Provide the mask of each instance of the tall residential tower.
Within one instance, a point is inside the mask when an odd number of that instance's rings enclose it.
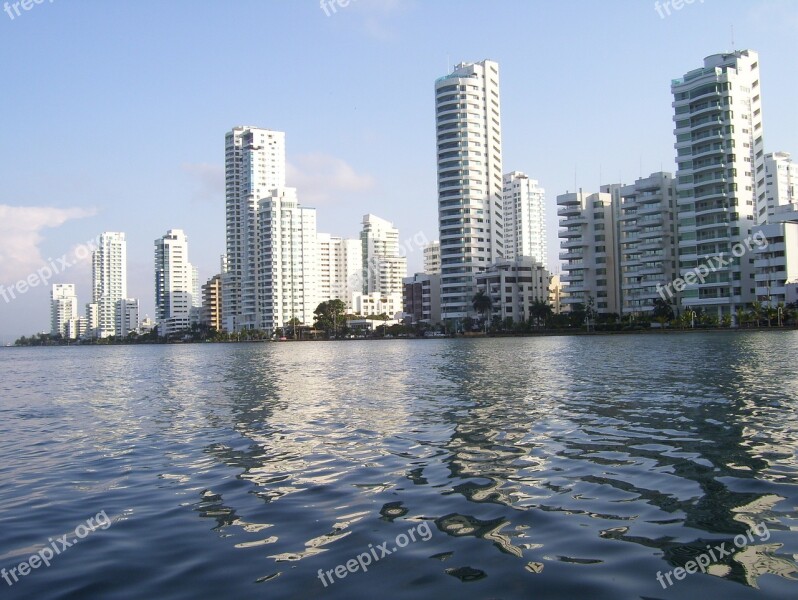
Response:
[[[461,63],[449,74],[436,80],[435,87],[439,236],[441,256],[441,301],[442,319],[457,322],[473,313],[472,298],[476,291],[475,275],[504,256],[503,224],[501,119],[498,63],[488,60],[475,63]]]

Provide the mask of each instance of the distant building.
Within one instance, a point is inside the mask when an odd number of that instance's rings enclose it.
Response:
[[[530,257],[545,266],[548,260],[545,209],[545,191],[536,180],[530,178],[522,172],[515,171],[503,175],[504,259],[511,260],[522,257]]]
[[[220,273],[210,278],[202,287],[202,308],[200,322],[217,331],[222,331],[222,277]]]
[[[441,291],[442,319],[454,323],[473,314],[474,276],[491,264],[504,258],[503,247],[502,148],[499,65],[495,61],[484,60],[478,63],[458,63],[451,73],[437,79],[434,85],[437,153],[438,215],[441,262]]]
[[[74,321],[78,318],[77,299],[74,284],[53,284],[51,296],[51,335],[69,338],[67,328],[69,321]]]
[[[498,317],[502,320],[510,318],[517,323],[525,322],[531,317],[530,306],[537,301],[548,303],[550,279],[548,271],[539,263],[531,258],[524,257],[511,261],[503,261],[492,265],[475,277],[477,290],[483,292],[491,298],[492,304],[490,319]]]
[[[565,272],[561,277],[567,296],[561,300],[568,311],[578,304],[586,308],[590,306],[599,314],[620,314],[620,303],[618,279],[618,259],[616,243],[616,226],[613,186],[604,186],[609,191],[590,194],[580,192],[562,194],[557,197],[558,213],[560,218],[561,259],[564,263],[562,268]]]
[[[346,306],[348,311],[352,309],[352,294],[361,293],[363,288],[362,269],[363,271],[362,244],[361,239],[347,239],[324,233],[317,233],[318,271],[318,303],[336,299],[341,300]]]
[[[431,275],[439,275],[441,271],[440,241],[433,241],[423,246],[424,273]]]
[[[402,313],[402,294],[398,293],[394,294],[382,294],[378,292],[374,292],[370,294],[355,293],[353,296],[353,310],[356,315],[369,316],[388,315],[391,320],[394,320],[396,315]]]
[[[172,229],[154,242],[155,250],[155,292],[156,314],[159,335],[166,336],[191,328],[192,322],[192,308],[200,301],[193,298],[196,288],[195,277],[196,271],[189,261],[188,238],[181,229]]]
[[[125,337],[132,332],[138,333],[139,329],[139,300],[134,298],[128,298],[118,300],[116,310],[116,336]]]
[[[798,164],[793,162],[790,154],[785,152],[766,153],[764,158],[765,174],[765,191],[768,221],[777,222],[776,215],[778,208],[793,205],[793,211],[798,207]]]
[[[363,262],[362,266],[363,286],[362,292],[366,294],[377,293],[402,295],[402,280],[407,274],[407,259],[399,255],[399,230],[390,222],[371,214],[363,216],[363,227],[361,233],[362,252]]]
[[[623,315],[646,313],[653,311],[655,300],[662,299],[658,290],[667,286],[680,276],[678,266],[678,238],[676,228],[678,218],[675,180],[671,173],[659,172],[637,180],[634,184],[621,188],[620,253],[622,300]],[[679,302],[679,295],[674,291],[674,296],[666,299],[676,306]]]
[[[286,186],[285,133],[249,126],[239,126],[226,133],[225,140],[226,221],[226,267],[223,271],[223,307],[224,329],[229,332],[258,328],[260,319],[258,301],[259,296],[258,269],[260,247],[258,221],[258,201],[269,196],[271,191]]]
[[[258,283],[259,328],[271,335],[296,319],[301,325],[312,325],[314,321],[314,312],[318,305],[318,269],[316,209],[299,206],[295,188],[280,188],[273,190],[259,201],[258,218],[259,260]]]
[[[553,314],[562,314],[564,306],[563,301],[565,297],[565,292],[559,273],[550,277],[548,301]]]
[[[100,235],[98,246],[92,255],[92,303],[97,305],[97,324],[94,333],[97,337],[103,338],[116,335],[116,307],[119,300],[127,297],[126,250],[125,234],[120,232],[105,232]]]
[[[417,273],[412,277],[404,278],[403,309],[406,318],[410,318],[412,324],[423,323],[435,325],[441,322],[440,301],[440,274]]]
[[[709,277],[686,286],[681,295],[682,306],[688,310],[700,309],[710,312],[719,319],[736,314],[736,308],[744,308],[756,299],[753,263],[750,257],[721,264],[724,255],[751,235],[753,227],[766,221],[768,214],[766,187],[759,57],[753,50],[744,50],[710,56],[704,59],[704,65],[671,82],[677,168],[676,179],[679,223],[679,267],[683,273],[711,261],[716,267]]]
[[[794,287],[798,282],[798,222],[778,222],[761,225],[754,228],[753,239],[767,238],[767,245],[753,245],[756,299],[765,306],[774,308],[794,301]]]

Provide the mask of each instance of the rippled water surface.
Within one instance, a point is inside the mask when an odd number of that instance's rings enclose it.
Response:
[[[0,578],[0,597],[17,598],[676,598],[798,598],[798,374],[798,332],[458,340],[0,349],[0,567],[10,570],[92,517],[104,510],[112,525],[92,532],[10,586]],[[726,551],[705,573],[685,574],[666,589],[656,579],[724,543]]]

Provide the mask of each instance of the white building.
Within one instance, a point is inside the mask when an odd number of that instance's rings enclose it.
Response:
[[[748,305],[756,298],[753,259],[747,255],[727,265],[720,265],[719,256],[729,254],[733,246],[751,236],[753,225],[766,221],[767,215],[760,78],[757,52],[749,50],[707,56],[703,66],[672,82],[677,161],[677,191],[679,214],[679,264],[682,274],[711,261],[717,269],[703,281],[687,286],[682,293],[682,304],[685,309],[705,309],[720,317],[735,314],[736,308]]]
[[[620,303],[618,279],[619,263],[617,253],[615,207],[616,203],[611,192],[602,192],[586,195],[581,190],[577,193],[566,193],[557,197],[561,245],[560,259],[564,262],[561,280],[565,285],[565,296],[561,303],[570,310],[577,304],[592,308],[599,314],[620,314]],[[602,186],[609,190],[618,186]]]
[[[791,155],[786,152],[767,153],[764,158],[765,172],[765,191],[768,219],[773,221],[778,209],[791,205],[798,209],[798,164],[792,162]]]
[[[678,240],[676,231],[677,213],[675,181],[671,173],[660,172],[638,179],[634,184],[620,188],[621,204],[620,231],[620,258],[622,301],[622,311],[624,315],[646,313],[653,310],[655,300],[664,299],[678,306],[678,293],[671,298],[661,298],[657,286],[666,287],[679,277],[677,249]]]
[[[774,222],[755,227],[753,236],[755,240],[765,238],[768,245],[760,244],[754,246],[754,261],[756,288],[756,299],[766,306],[776,308],[780,303],[785,304],[795,301],[795,286],[798,282],[798,220],[785,220],[781,222]]]
[[[78,302],[74,284],[53,284],[51,295],[51,335],[69,338],[69,333],[67,328],[70,321],[75,321],[78,317]]]
[[[99,238],[98,248],[92,253],[92,302],[97,305],[97,324],[93,334],[102,338],[116,335],[116,307],[119,300],[127,297],[126,256],[126,245],[125,234],[120,232],[104,232]],[[91,316],[87,315],[91,321]]]
[[[545,209],[545,190],[540,186],[538,181],[530,178],[522,172],[515,171],[503,175],[503,184],[504,254],[505,258],[511,260],[522,257],[530,257],[545,266],[548,260]]]
[[[362,292],[366,294],[377,293],[402,295],[402,280],[407,274],[407,261],[405,257],[399,256],[399,231],[391,222],[368,213],[363,218],[361,236],[363,262],[362,267],[363,287]]]
[[[139,300],[134,298],[126,298],[117,301],[116,318],[116,335],[124,337],[133,332],[138,333],[139,329]]]
[[[259,261],[258,283],[259,328],[272,335],[278,329],[290,324],[294,318],[304,325],[312,325],[314,321],[314,310],[318,307],[319,287],[316,219],[316,209],[299,206],[295,188],[280,188],[272,191],[269,196],[260,200],[258,213]]]
[[[431,275],[441,274],[441,265],[440,242],[436,240],[423,246],[424,273]]]
[[[201,303],[201,298],[195,298],[197,283],[195,277],[196,271],[189,261],[188,238],[181,229],[173,229],[154,241],[155,275],[155,291],[156,317],[159,335],[166,336],[191,328],[192,308]]]
[[[498,63],[488,60],[477,63],[460,63],[453,72],[435,81],[439,233],[441,260],[441,289],[442,319],[457,321],[473,313],[472,301],[475,291],[474,276],[491,264],[503,258],[502,142]]]
[[[223,304],[222,311],[225,329],[229,332],[257,328],[259,319],[257,276],[260,244],[258,238],[258,201],[269,196],[273,189],[285,187],[285,133],[248,126],[234,127],[225,137],[226,219],[226,268],[223,272]]]
[[[324,233],[317,233],[318,268],[318,299],[319,303],[335,299],[341,300],[346,305],[348,310],[352,310],[352,297],[354,293],[362,292],[363,286],[362,272],[363,266],[362,243],[360,239],[347,239]]]
[[[388,315],[391,321],[401,318],[402,308],[402,293],[382,294],[378,292],[374,292],[369,294],[355,293],[352,300],[354,313],[365,317],[370,316]]]
[[[511,319],[516,323],[527,321],[531,315],[530,307],[536,302],[549,302],[549,294],[550,276],[545,267],[531,257],[522,257],[513,261],[506,260],[492,265],[486,270],[475,277],[477,289],[490,297],[492,302],[491,314],[488,319],[498,318],[502,320]]]

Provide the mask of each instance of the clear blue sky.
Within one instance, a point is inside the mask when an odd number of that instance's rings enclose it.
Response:
[[[736,49],[751,48],[760,52],[766,150],[798,152],[797,61],[798,1],[697,0],[661,18],[652,0],[576,1],[355,0],[328,17],[316,0],[224,1],[45,0],[13,18],[0,11],[0,165],[0,284],[7,286],[107,229],[125,231],[128,239],[129,296],[140,297],[144,313],[153,314],[153,240],[171,228],[184,228],[190,239],[190,257],[203,280],[216,272],[224,244],[223,137],[233,125],[246,124],[286,131],[290,184],[297,187],[301,203],[318,208],[319,231],[355,237],[363,214],[370,212],[395,222],[404,240],[421,232],[431,240],[437,238],[433,82],[455,63],[490,58],[500,62],[505,171],[521,170],[540,180],[547,192],[552,267],[557,255],[555,196],[577,186],[594,191],[600,183],[626,182],[660,169],[674,170],[670,80],[700,66],[705,55],[731,50],[733,25]],[[0,343],[49,327],[49,287],[39,286],[11,303],[0,300]],[[84,261],[53,280],[77,283],[81,305],[90,299],[90,271]],[[421,267],[420,251],[409,253],[411,269]]]

